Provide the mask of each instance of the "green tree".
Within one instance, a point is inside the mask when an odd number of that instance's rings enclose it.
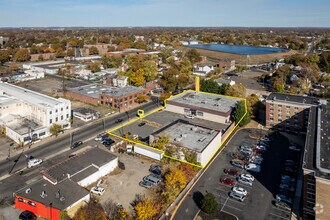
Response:
[[[200,54],[197,50],[193,48],[194,49],[191,49],[186,52],[186,56],[190,61],[192,63],[200,62],[202,60],[200,56]]]
[[[144,70],[141,68],[136,71],[131,73],[129,77],[129,80],[136,86],[142,86],[146,81],[144,77]]]
[[[157,75],[157,64],[153,61],[146,61],[143,63],[144,77],[147,82],[153,81],[152,80],[156,79]]]
[[[248,113],[245,116],[242,120],[241,119],[244,115],[246,111],[245,106],[245,105],[244,101],[239,101],[237,105],[233,115],[233,118],[236,124],[241,120],[242,121],[238,124],[241,126],[243,126],[250,122],[251,119]]]
[[[87,205],[82,207],[78,210],[73,218],[73,220],[107,220],[106,214],[105,213],[101,205],[97,203],[93,202],[89,202]]]
[[[209,214],[213,214],[217,212],[218,210],[218,203],[215,198],[215,196],[211,193],[207,193],[204,197],[201,202],[201,210],[206,213]]]
[[[89,55],[98,55],[99,53],[98,49],[96,48],[98,47],[92,46],[89,48]]]
[[[320,55],[319,64],[319,68],[323,71],[329,73],[330,73],[330,52],[324,52]]]
[[[169,142],[170,140],[170,135],[160,135],[160,137],[159,135],[153,144],[153,147],[158,148],[156,149],[164,150],[164,149]]]
[[[200,86],[201,91],[211,93],[218,94],[219,90],[220,90],[220,86],[219,85],[215,80],[211,79],[206,79],[201,82],[201,88]]]
[[[50,126],[50,133],[55,136],[57,137],[58,135],[63,129],[61,125],[54,123]]]
[[[236,84],[232,86],[231,86],[225,91],[225,95],[230,96],[245,98],[246,96],[246,89],[243,84]]]
[[[161,86],[167,91],[170,92],[172,92],[177,88],[178,84],[178,80],[177,76],[179,75],[179,71],[176,69],[171,68],[167,70],[163,73],[163,74],[160,81]]]
[[[24,62],[30,60],[30,56],[29,51],[28,49],[19,49],[15,54],[13,57],[13,60],[17,62]]]
[[[93,73],[98,72],[102,71],[101,70],[100,65],[99,63],[91,62],[90,62],[87,67],[87,69],[91,70]]]

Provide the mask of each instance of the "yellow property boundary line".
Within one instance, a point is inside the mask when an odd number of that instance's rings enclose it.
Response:
[[[187,162],[188,161],[181,160],[177,158],[172,157],[165,154],[165,151],[152,147],[144,143],[138,142],[134,140],[125,138],[113,133],[115,131],[125,126],[133,123],[154,113],[162,110],[166,108],[166,101],[169,99],[180,96],[186,93],[191,92],[197,92],[193,90],[185,90],[185,91],[179,94],[170,97],[166,100],[164,102],[164,107],[161,107],[146,114],[141,117],[132,120],[118,126],[106,132],[110,135],[125,141],[140,145],[150,149],[158,151],[164,154],[163,156],[170,159],[181,162],[186,163],[199,168],[203,168],[206,167],[213,158],[217,152],[221,149],[223,145],[226,141],[231,135],[232,133],[237,127],[246,115],[247,114],[247,110],[246,99],[244,98],[235,97],[222,95],[218,94],[203,92],[199,91],[199,93],[203,93],[204,94],[220,96],[230,98],[238,99],[244,101],[245,111],[244,115],[242,117],[230,132],[225,138],[226,139],[222,140],[218,148],[213,154],[209,161],[207,162],[205,166],[203,166]]]

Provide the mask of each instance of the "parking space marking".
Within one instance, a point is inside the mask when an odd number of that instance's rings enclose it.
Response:
[[[243,188],[247,188],[251,189],[254,187],[252,186],[247,185],[239,183],[238,184],[239,186]]]
[[[224,192],[228,193],[226,192],[230,191],[222,188],[217,188],[216,186],[215,190]]]
[[[271,207],[276,210],[278,210],[282,212],[287,213],[287,214],[291,212],[289,210],[285,210],[277,207],[275,206]]]
[[[275,216],[275,217],[283,219],[287,219],[286,220],[290,218],[288,217],[284,217],[273,213],[269,213],[269,215]]]
[[[236,200],[232,198],[230,198],[230,202],[234,202],[238,204],[245,205],[244,202],[241,202]]]
[[[234,209],[238,211],[243,211],[243,210],[229,205],[227,204],[224,208],[230,207],[228,208],[233,209]]]

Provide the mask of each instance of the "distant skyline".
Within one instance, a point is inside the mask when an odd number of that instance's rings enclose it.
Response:
[[[165,1],[157,0],[0,0],[0,27],[107,27],[140,26],[203,27],[224,27],[228,26],[251,27],[330,27],[330,0],[163,0]]]

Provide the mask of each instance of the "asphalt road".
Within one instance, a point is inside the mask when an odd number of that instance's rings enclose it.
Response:
[[[261,169],[261,174],[252,173],[256,178],[252,187],[236,183],[237,186],[245,188],[248,192],[245,202],[239,202],[228,197],[231,187],[219,183],[219,178],[231,177],[223,173],[223,168],[233,168],[229,162],[232,158],[232,153],[237,151],[237,147],[241,145],[247,145],[251,146],[258,141],[248,137],[251,132],[258,132],[261,130],[251,129],[245,129],[238,132],[231,140],[224,149],[208,168],[182,202],[173,219],[194,219],[199,212],[199,203],[201,199],[206,192],[210,192],[214,194],[221,210],[234,215],[239,219],[284,219],[289,219],[290,213],[279,209],[274,206],[272,202],[277,191],[282,164],[285,159],[282,155],[287,155],[288,140],[280,135],[276,137],[271,148],[267,150]],[[248,171],[241,170],[244,174]]]
[[[73,132],[69,132],[65,135],[59,138],[59,137],[36,148],[22,152],[21,154],[11,158],[11,161],[4,160],[0,161],[0,176],[8,174],[9,169],[11,174],[13,174],[21,170],[26,167],[27,163],[25,155],[34,156],[32,157],[43,159],[50,156],[69,148],[71,140],[73,144],[76,141],[83,141],[96,135],[100,133],[117,125],[119,125],[114,122],[119,118],[123,119],[123,123],[129,119],[127,118],[131,118],[136,117],[137,109],[132,109],[127,112],[121,113],[118,115],[102,120],[96,122],[85,126],[80,129]],[[155,100],[139,107],[139,109],[142,109],[146,112],[150,111],[157,108],[157,103]],[[5,183],[5,180],[1,181]]]

